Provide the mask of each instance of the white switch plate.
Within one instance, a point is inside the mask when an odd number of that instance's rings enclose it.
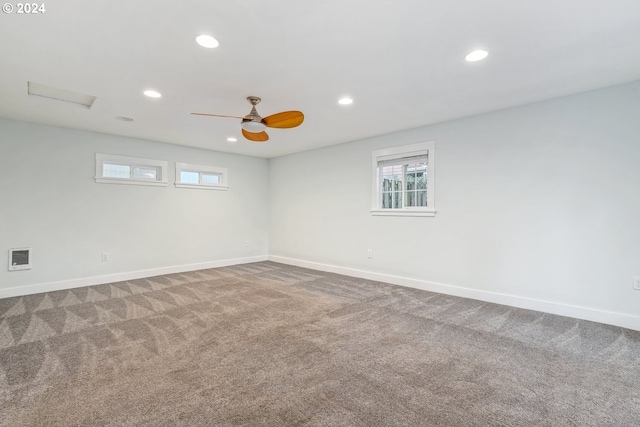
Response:
[[[107,252],[103,252],[102,255],[102,261],[109,261],[109,253]]]
[[[633,288],[636,290],[640,290],[640,276],[635,276],[633,282]]]
[[[369,258],[373,258],[373,251],[372,249],[368,249],[367,253],[367,257]]]

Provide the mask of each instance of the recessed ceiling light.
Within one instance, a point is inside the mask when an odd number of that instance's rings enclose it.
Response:
[[[338,100],[338,102],[339,104],[344,105],[349,105],[353,103],[353,99],[352,99],[348,97],[344,97]]]
[[[231,143],[233,143],[237,142],[237,138],[233,137],[229,137],[228,139],[227,137],[227,141]]]
[[[196,37],[196,42],[201,46],[207,48],[215,48],[219,46],[219,44],[218,40],[211,36],[209,35],[203,34]]]
[[[116,120],[127,122],[131,122],[135,119],[128,117],[122,116],[118,116],[117,115]]]
[[[488,52],[484,50],[476,50],[464,56],[466,61],[472,62],[479,61],[487,57],[488,56]]]
[[[156,98],[160,98],[162,95],[158,92],[154,90],[145,90],[144,93],[147,97]]]

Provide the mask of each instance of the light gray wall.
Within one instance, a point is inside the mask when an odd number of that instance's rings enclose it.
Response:
[[[399,276],[556,303],[635,315],[640,312],[640,291],[632,291],[632,277],[640,274],[640,84],[634,83],[382,136],[271,160],[269,251],[272,255]],[[436,218],[371,217],[371,154],[373,150],[428,140],[436,140]],[[367,259],[367,248],[374,249],[374,259]]]
[[[431,281],[455,286],[634,315],[640,311],[640,292],[631,290],[631,279],[640,272],[640,84],[634,83],[270,160],[271,161],[147,141],[0,119],[0,287],[5,288],[268,254]],[[371,152],[376,149],[435,139],[437,156],[436,200],[437,214],[435,218],[371,217]],[[169,160],[169,182],[174,179],[174,161],[229,167],[229,192],[101,184],[95,183],[95,152]],[[34,265],[31,271],[7,272],[7,248],[33,246]],[[110,262],[101,262],[102,251],[110,252]],[[374,259],[365,258],[369,247],[374,250]]]
[[[214,261],[267,255],[268,213],[268,160],[196,149],[142,140],[0,119],[0,285],[5,288]],[[103,184],[95,183],[95,152],[169,161],[168,187]],[[177,189],[174,185],[175,161],[224,167],[229,170],[229,191]],[[8,248],[28,246],[33,248],[33,269],[26,271],[8,272]],[[103,262],[100,255],[105,251],[110,254],[111,261]]]

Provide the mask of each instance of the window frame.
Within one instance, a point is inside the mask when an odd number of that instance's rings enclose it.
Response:
[[[435,202],[435,142],[434,140],[419,143],[376,150],[372,154],[372,203],[371,214],[375,216],[415,216],[432,217],[436,215]],[[380,161],[390,161],[415,156],[427,156],[427,207],[415,206],[408,207],[404,206],[407,191],[404,182],[404,172],[402,184],[403,208],[382,208],[382,177]]]
[[[201,165],[179,162],[175,162],[175,171],[176,175],[175,180],[175,187],[182,188],[212,190],[220,190],[224,191],[228,190],[228,168],[217,167],[206,165]],[[202,181],[201,176],[203,174],[217,175],[220,176],[220,184],[206,184],[200,183],[196,184],[192,183],[181,183],[181,172],[191,172],[199,174],[199,180]]]
[[[100,153],[96,153],[96,171],[95,180],[97,183],[120,184],[150,186],[159,186],[166,187],[168,184],[167,178],[168,162],[163,160],[149,159]],[[131,173],[130,178],[104,177],[104,163],[121,165],[130,167]],[[149,168],[158,170],[157,177],[153,179],[133,178],[133,172],[135,168]]]

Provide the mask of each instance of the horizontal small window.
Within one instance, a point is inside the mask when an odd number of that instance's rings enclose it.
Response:
[[[222,180],[222,175],[220,174],[213,174],[201,173],[200,176],[201,184],[216,185],[220,185]]]
[[[131,176],[131,166],[127,165],[117,164],[104,162],[102,169],[102,178],[116,178],[129,179]]]
[[[227,169],[223,168],[204,165],[199,165],[183,163],[176,163],[176,187],[181,188],[211,189],[218,190],[228,190],[227,177]]]
[[[142,179],[157,180],[158,175],[159,173],[158,168],[142,167],[133,167],[133,178]]]
[[[180,172],[179,183],[184,184],[207,185],[220,185],[222,181],[222,174],[218,173],[210,173],[191,171],[186,171],[184,170]]]
[[[166,186],[167,182],[166,178],[168,165],[166,161],[104,154],[96,153],[96,182],[103,183]]]

